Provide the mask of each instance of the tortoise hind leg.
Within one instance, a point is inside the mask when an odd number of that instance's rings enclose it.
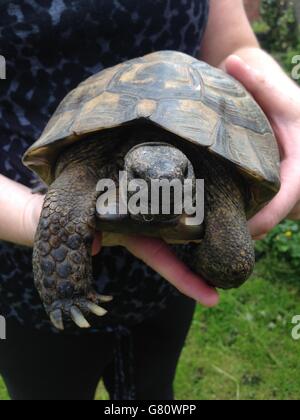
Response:
[[[95,228],[95,213],[97,176],[93,176],[91,171],[82,166],[77,165],[74,171],[71,166],[64,171],[51,186],[46,196],[36,237],[33,255],[33,267],[36,286],[39,292],[47,312],[54,326],[60,330],[64,330],[64,319],[71,319],[81,328],[86,328],[90,326],[85,317],[91,313],[101,317],[107,312],[98,303],[110,301],[110,297],[98,295],[93,288],[92,256],[91,251]]]

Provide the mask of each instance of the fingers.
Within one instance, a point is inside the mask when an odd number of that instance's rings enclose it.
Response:
[[[182,293],[194,299],[203,305],[208,307],[212,307],[218,304],[219,298],[217,291],[213,288],[209,287],[203,280],[188,269],[186,265],[175,256],[167,244],[160,240],[140,237],[124,237],[124,241],[123,245],[135,256],[144,262],[177,288]]]
[[[121,245],[125,247],[136,257],[141,260],[173,285],[184,294],[194,299],[205,306],[210,307],[217,305],[219,298],[217,291],[206,284],[203,280],[188,269],[188,267],[175,256],[167,244],[160,240],[140,237],[134,237],[124,236]],[[93,245],[93,255],[97,255],[101,251],[102,239],[101,235],[97,233]]]
[[[250,220],[248,224],[250,232],[254,240],[258,240],[263,239],[265,235],[285,218],[280,214],[282,210],[281,205],[281,196],[275,198],[272,202]]]
[[[297,218],[297,208],[295,209],[300,197],[300,173],[299,162],[300,156],[299,143],[296,141],[299,137],[299,103],[285,91],[285,87],[284,83],[280,84],[271,83],[263,73],[256,70],[247,65],[244,61],[237,56],[233,55],[226,60],[225,65],[227,72],[239,80],[254,97],[266,113],[270,120],[276,133],[278,142],[280,146],[282,158],[281,169],[281,181],[282,183],[280,191],[270,204],[269,204],[249,222],[249,226],[252,236],[256,239],[261,239],[265,235],[290,214]]]
[[[277,86],[269,81],[267,77],[261,72],[251,67],[247,64],[239,57],[235,55],[232,55],[227,58],[225,65],[226,71],[232,76],[242,83],[245,87],[254,97],[259,104],[270,118],[277,116],[281,116],[282,112],[286,114],[287,109],[291,109],[293,105],[292,101],[283,89],[282,86]]]
[[[281,169],[281,175],[282,183],[280,191],[274,199],[265,208],[249,221],[249,225],[250,231],[253,237],[256,238],[266,234],[291,213],[295,207],[300,196],[300,171],[298,162],[289,160],[287,160],[282,162]]]

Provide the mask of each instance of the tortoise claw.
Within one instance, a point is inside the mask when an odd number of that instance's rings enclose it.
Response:
[[[108,312],[105,309],[93,303],[89,302],[87,304],[87,308],[88,308],[90,312],[97,316],[101,317],[105,315]]]
[[[107,303],[112,301],[113,300],[113,296],[107,295],[99,295],[99,298],[100,302]]]
[[[63,319],[62,312],[60,309],[59,309],[52,311],[50,314],[50,319],[52,323],[58,330],[63,331],[64,329]]]
[[[49,306],[44,306],[47,312],[54,327],[61,331],[64,331],[64,321],[72,320],[79,328],[86,329],[91,327],[86,318],[89,314],[92,314],[101,317],[107,314],[107,310],[97,304],[101,302],[109,302],[112,300],[112,296],[101,295],[95,293],[88,293],[86,297],[80,297],[56,300]]]
[[[87,329],[91,327],[90,325],[83,315],[80,309],[75,306],[72,306],[70,310],[70,314],[72,319],[77,326],[82,329]]]

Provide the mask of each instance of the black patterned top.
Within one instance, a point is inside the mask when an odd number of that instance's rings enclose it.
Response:
[[[25,150],[37,139],[59,103],[67,93],[85,79],[104,68],[135,57],[159,50],[177,50],[196,56],[207,20],[210,0],[1,0],[0,5],[0,52],[7,60],[7,80],[0,80],[0,144],[1,150],[0,173],[29,187],[36,182],[35,177],[21,164],[21,158]],[[106,249],[94,260],[98,291],[115,294],[113,317],[107,319],[108,325],[122,320],[128,324],[138,322],[163,306],[172,290],[171,286],[121,248]],[[33,284],[31,250],[0,242],[0,314],[15,319],[23,324],[40,329],[47,329],[51,327]]]

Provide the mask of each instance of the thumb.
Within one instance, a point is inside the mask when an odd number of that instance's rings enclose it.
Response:
[[[270,118],[274,116],[274,114],[279,115],[283,112],[286,113],[287,105],[288,99],[285,93],[280,90],[282,89],[269,81],[263,73],[251,67],[238,56],[232,55],[225,60],[225,68],[227,72],[241,83],[253,96],[265,112]]]
[[[297,160],[283,160],[281,167],[281,189],[277,195],[268,205],[249,221],[249,228],[253,237],[256,238],[267,233],[271,230],[286,217],[290,213],[291,213],[297,202],[300,192],[300,168]]]

